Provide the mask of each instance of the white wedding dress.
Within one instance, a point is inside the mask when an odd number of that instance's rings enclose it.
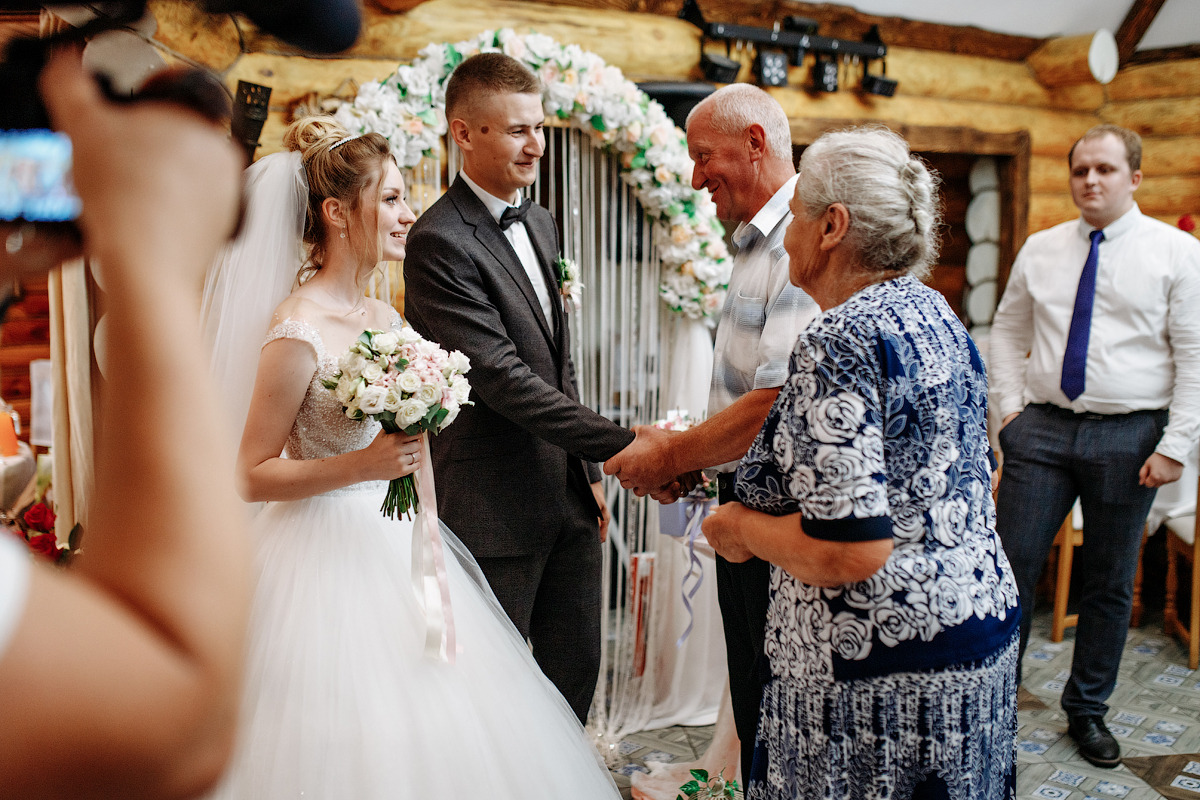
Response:
[[[303,500],[268,503],[256,517],[257,585],[250,625],[242,719],[231,767],[212,797],[245,800],[396,800],[400,798],[603,799],[619,798],[614,782],[569,707],[541,672],[462,545],[443,527],[452,608],[459,647],[453,664],[424,655],[425,621],[410,578],[412,522],[383,518],[380,509],[386,482],[357,484]],[[293,459],[319,458],[365,448],[379,431],[378,423],[346,419],[334,395],[320,383],[337,369],[316,330],[304,321],[288,320],[273,328],[267,341],[282,337],[308,342],[316,352],[318,366],[288,440],[286,454]]]

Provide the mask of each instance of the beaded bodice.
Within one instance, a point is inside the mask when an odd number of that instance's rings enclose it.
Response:
[[[306,394],[286,442],[284,453],[287,458],[304,460],[322,458],[362,449],[368,446],[380,430],[380,424],[372,419],[352,420],[345,415],[343,406],[331,390],[325,388],[321,380],[332,378],[338,369],[339,354],[329,354],[317,329],[305,320],[287,318],[268,331],[264,344],[283,338],[305,342],[313,348],[317,363]],[[329,494],[351,490],[374,489],[376,484],[382,486],[384,482],[372,482],[334,491]],[[401,317],[395,313],[391,327],[398,330]]]

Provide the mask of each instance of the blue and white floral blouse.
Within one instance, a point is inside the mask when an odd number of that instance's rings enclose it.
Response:
[[[760,433],[737,472],[737,497],[750,508],[777,516],[800,512],[804,533],[817,539],[850,542],[892,538],[894,549],[884,566],[868,580],[830,589],[805,585],[777,566],[773,568],[765,648],[775,677],[824,682],[944,667],[987,657],[1009,642],[1019,621],[1017,589],[995,530],[986,421],[987,380],[975,343],[940,295],[910,276],[871,285],[817,319],[797,340],[788,377]]]

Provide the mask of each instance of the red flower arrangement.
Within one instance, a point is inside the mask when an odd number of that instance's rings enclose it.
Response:
[[[1177,222],[1177,227],[1185,232],[1192,233],[1196,228],[1196,223],[1191,214],[1189,213],[1181,216]]]
[[[56,518],[55,511],[43,500],[37,500],[15,515],[11,529],[13,533],[24,539],[28,546],[34,553],[56,563],[65,560],[70,551],[70,547],[59,547],[54,529]]]

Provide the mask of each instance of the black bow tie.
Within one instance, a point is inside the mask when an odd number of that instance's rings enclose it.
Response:
[[[509,207],[504,210],[499,220],[499,225],[502,230],[507,230],[510,226],[516,222],[524,222],[532,204],[532,200],[526,199],[517,207]]]

